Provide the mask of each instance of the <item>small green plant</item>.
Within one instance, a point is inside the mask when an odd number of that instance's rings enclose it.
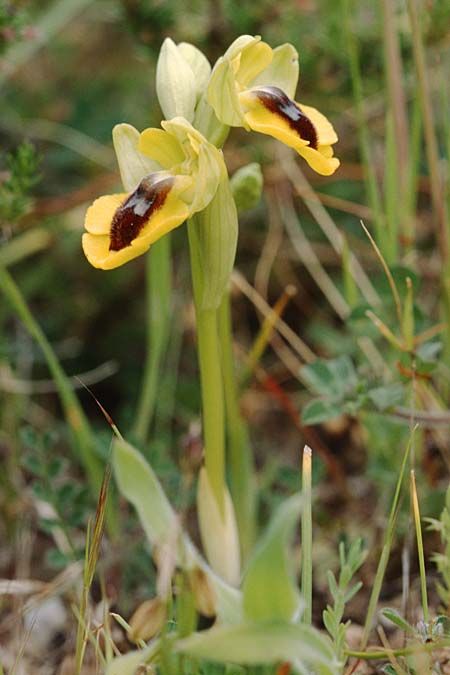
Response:
[[[439,532],[443,549],[443,553],[433,553],[432,560],[434,561],[441,576],[442,582],[437,582],[437,590],[440,598],[443,603],[444,609],[447,614],[450,613],[450,486],[446,492],[445,505],[439,519],[427,519],[429,523],[430,529]]]
[[[400,652],[394,657],[401,660],[401,665],[408,674],[415,675],[426,671],[438,674],[442,672],[440,666],[433,660],[433,650],[443,646],[447,646],[450,635],[450,619],[443,614],[428,622],[422,621],[412,624],[407,621],[394,609],[387,608],[381,611],[383,616],[405,633],[407,640],[407,646],[404,653]],[[395,675],[399,671],[390,664],[383,668],[383,672],[389,675]],[[428,650],[422,648],[426,645]]]
[[[331,637],[338,660],[343,662],[345,661],[346,633],[351,621],[342,622],[346,605],[362,587],[362,581],[351,584],[354,576],[363,563],[366,556],[362,539],[358,539],[346,550],[344,542],[339,543],[339,554],[340,568],[338,580],[330,569],[327,574],[328,586],[333,599],[333,604],[327,606],[323,613],[323,621],[326,628]]]
[[[8,47],[13,44],[22,39],[28,23],[28,14],[26,6],[26,1],[10,0],[3,0],[0,4],[0,55],[5,52]]]
[[[314,393],[320,396],[309,401],[302,411],[302,420],[304,424],[317,424],[342,414],[356,415],[360,410],[367,410],[386,411],[401,403],[405,397],[404,388],[401,383],[383,384],[370,382],[365,376],[358,373],[351,359],[347,356],[342,356],[335,359],[317,359],[313,362],[304,366],[301,371],[302,379]]]
[[[21,433],[21,438],[24,449],[22,463],[24,467],[32,476],[31,488],[36,499],[46,503],[50,507],[48,516],[40,516],[38,522],[39,528],[45,533],[52,536],[58,531],[62,532],[64,542],[62,546],[49,548],[47,552],[47,560],[51,566],[60,568],[72,561],[83,558],[83,548],[76,543],[75,531],[86,526],[86,515],[90,510],[89,491],[84,484],[73,479],[73,467],[68,471],[67,461],[52,451],[55,446],[55,435],[50,432],[39,434],[29,427],[25,427]]]
[[[0,224],[14,224],[29,212],[32,203],[31,192],[41,179],[39,171],[40,158],[34,146],[25,140],[14,153],[9,153],[6,157],[6,177],[0,184]]]

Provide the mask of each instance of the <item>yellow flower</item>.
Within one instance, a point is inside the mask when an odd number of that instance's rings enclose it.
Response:
[[[230,47],[214,67],[208,89],[208,100],[220,121],[231,126],[240,126],[270,135],[296,150],[314,170],[323,175],[331,175],[339,166],[339,160],[333,156],[333,144],[337,142],[337,136],[330,122],[316,109],[293,101],[298,77],[298,59],[296,50],[288,43],[273,50],[258,37],[241,36]]]
[[[221,152],[211,144],[183,118],[175,118],[170,121],[161,122],[163,129],[147,129],[139,136],[133,128],[126,125],[123,134],[128,134],[115,146],[122,148],[119,162],[123,176],[125,171],[135,180],[123,182],[135,185],[137,176],[139,181],[136,187],[128,192],[100,197],[88,208],[85,219],[85,233],[82,240],[83,250],[90,263],[95,267],[103,269],[113,269],[146,252],[153,243],[197,212],[202,211],[213,199],[220,181],[227,174]],[[142,174],[148,167],[157,168],[141,178]],[[137,136],[136,140],[130,130]]]

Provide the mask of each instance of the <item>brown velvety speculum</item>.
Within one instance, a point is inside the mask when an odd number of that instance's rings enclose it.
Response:
[[[274,86],[268,86],[263,89],[254,91],[261,102],[269,111],[277,115],[288,123],[291,128],[296,131],[300,138],[309,141],[310,147],[317,149],[318,145],[318,138],[316,129],[314,125],[311,121],[289,97],[280,89]]]
[[[113,216],[110,233],[110,242],[109,251],[119,251],[128,246],[139,234],[152,215],[162,207],[173,184],[173,177],[155,179],[155,174],[144,177],[136,189],[117,210]]]

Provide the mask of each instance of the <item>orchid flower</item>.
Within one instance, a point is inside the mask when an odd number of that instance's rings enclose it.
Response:
[[[209,83],[207,97],[219,120],[230,126],[240,126],[272,136],[296,150],[317,173],[330,176],[339,167],[339,160],[333,156],[333,144],[337,142],[337,136],[330,122],[316,109],[293,100],[299,74],[298,55],[293,46],[288,43],[273,49],[259,37],[245,35],[237,38],[215,65]]]
[[[83,250],[90,263],[95,267],[103,269],[113,269],[146,252],[152,244],[167,233],[180,225],[192,215],[205,209],[213,198],[221,181],[227,174],[221,151],[211,144],[183,118],[178,117],[161,123],[162,129],[150,128],[143,131],[134,150],[130,150],[132,163],[140,159],[139,170],[146,166],[150,171],[141,178],[139,171],[134,174],[140,178],[127,192],[99,197],[88,209],[84,223],[86,231],[82,240]]]

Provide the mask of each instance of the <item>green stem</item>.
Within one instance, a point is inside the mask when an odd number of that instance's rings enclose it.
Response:
[[[395,649],[391,651],[381,650],[370,652],[345,649],[344,652],[347,656],[365,660],[386,659],[392,656],[406,656],[414,654],[426,653],[439,650],[449,646],[450,642],[449,640],[444,640],[437,642],[432,642],[424,644],[417,644],[410,647]]]
[[[413,52],[417,78],[417,91],[421,107],[427,160],[429,172],[432,203],[437,225],[437,238],[443,266],[443,279],[450,274],[449,268],[450,246],[449,220],[439,165],[439,153],[435,130],[432,102],[429,89],[430,78],[427,74],[424,49],[422,39],[419,15],[414,0],[406,0],[411,27]]]
[[[136,440],[140,445],[144,445],[147,440],[150,426],[154,414],[162,362],[166,349],[170,318],[171,273],[170,258],[170,236],[166,235],[152,246],[146,259],[147,301],[147,328],[146,357],[142,385],[133,434]]]
[[[41,349],[58,390],[68,424],[72,432],[76,447],[80,454],[82,463],[92,490],[93,495],[97,496],[102,483],[102,469],[101,464],[94,453],[95,442],[88,422],[68,379],[60,364],[54,351],[42,330],[32,315],[19,289],[8,271],[0,264],[0,288],[13,309],[19,317],[30,334],[36,341]]]
[[[364,650],[367,644],[381,589],[390,553],[394,532],[395,523],[398,510],[401,489],[407,461],[410,456],[411,447],[414,435],[414,429],[411,433],[408,444],[404,453],[401,467],[397,482],[385,536],[385,540],[378,564],[367,611],[363,634],[361,641],[361,650]]]
[[[380,192],[375,171],[370,141],[369,132],[364,106],[362,79],[357,42],[351,26],[351,14],[352,8],[349,0],[343,0],[344,12],[344,28],[348,52],[349,64],[356,110],[359,144],[365,171],[367,196],[373,213],[376,237],[381,249],[385,254],[385,239],[386,239]]]
[[[306,604],[303,616],[303,623],[311,626],[312,618],[312,481],[312,450],[306,445],[303,450],[302,473],[302,492],[303,502],[301,534],[301,589],[303,598]]]
[[[221,366],[221,356],[218,329],[218,313],[216,309],[202,308],[203,284],[203,274],[194,218],[188,220],[188,229],[193,287],[197,321],[198,351],[201,385],[202,409],[205,467],[211,487],[217,501],[220,510],[224,513],[225,503],[225,445],[223,380]]]
[[[219,335],[221,350],[223,378],[226,413],[226,424],[228,439],[228,448],[231,492],[238,524],[239,534],[242,555],[244,562],[250,553],[254,544],[256,524],[255,522],[256,496],[253,473],[253,462],[246,425],[240,413],[238,389],[236,379],[233,355],[230,299],[228,291],[223,298],[219,310]]]

